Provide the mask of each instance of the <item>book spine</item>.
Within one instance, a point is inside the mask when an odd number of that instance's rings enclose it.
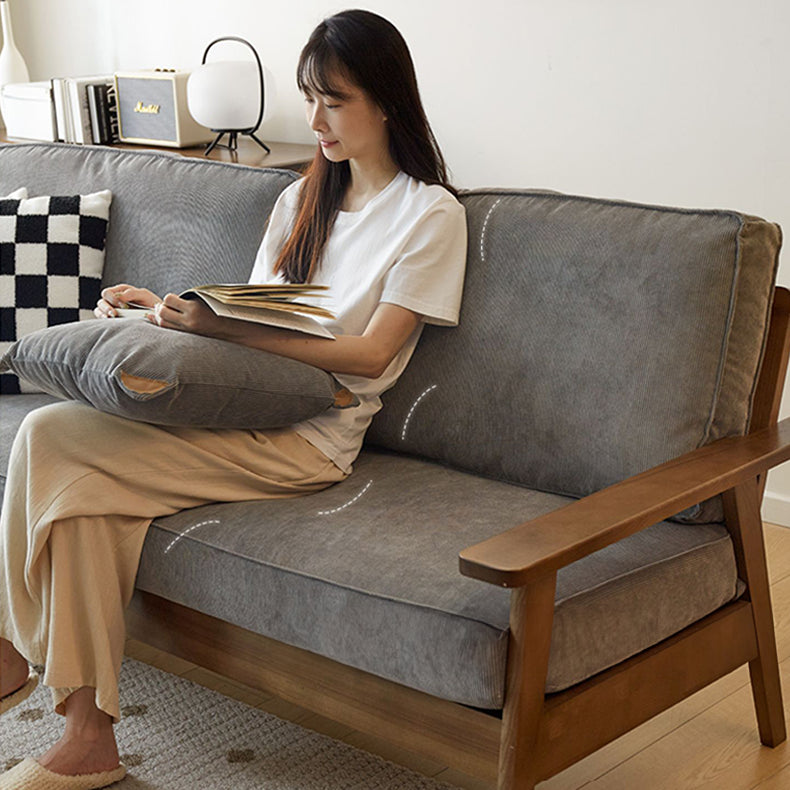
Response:
[[[53,100],[56,122],[56,141],[67,141],[67,131],[63,92],[63,80],[59,78],[53,78],[51,82]]]
[[[54,142],[59,141],[57,122],[54,99],[54,91],[50,80],[49,91],[49,106],[51,122],[51,135],[48,139]]]
[[[99,120],[102,138],[104,144],[112,143],[112,137],[110,117],[110,107],[108,97],[109,85],[105,84],[99,86],[97,90],[97,100],[99,108]]]
[[[120,143],[120,138],[119,121],[117,105],[117,97],[114,83],[108,83],[106,92],[107,110],[107,115],[109,127],[108,134],[108,142],[111,144]]]
[[[71,98],[68,81],[68,78],[64,78],[62,82],[62,88],[64,107],[64,111],[66,127],[66,141],[70,143],[75,143],[75,137],[73,121],[73,114],[71,108]]]
[[[94,144],[102,144],[106,142],[102,134],[100,115],[101,111],[98,99],[98,91],[101,86],[96,84],[89,84],[86,88],[91,126],[91,133]]]
[[[90,144],[94,142],[92,132],[89,105],[88,106],[87,85],[77,85],[78,108],[78,113],[81,137],[84,144]]]
[[[53,106],[53,110],[55,117],[55,141],[63,141],[62,124],[62,107],[59,107],[59,90],[57,78],[52,78],[51,83]]]
[[[74,79],[68,79],[69,94],[73,136],[73,142],[80,144],[89,144],[93,142],[86,86],[85,82]]]
[[[67,78],[67,82],[69,103],[69,113],[71,121],[71,128],[72,138],[70,142],[81,144],[85,142],[80,111],[80,100],[78,87],[75,81],[71,78]]]

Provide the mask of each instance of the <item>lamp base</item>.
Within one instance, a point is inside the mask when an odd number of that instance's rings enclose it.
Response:
[[[238,146],[238,135],[241,134],[249,136],[259,145],[266,150],[267,154],[271,153],[271,149],[256,136],[253,130],[249,131],[231,130],[219,130],[213,129],[219,133],[216,138],[209,144],[204,154],[207,156],[214,148],[218,146],[227,148],[233,151],[237,150]],[[220,141],[226,133],[228,136],[228,144],[220,144]]]

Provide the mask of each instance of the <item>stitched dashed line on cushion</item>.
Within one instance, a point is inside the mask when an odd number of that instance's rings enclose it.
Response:
[[[316,515],[326,515],[335,513],[340,511],[348,507],[360,498],[371,486],[373,481],[369,480],[365,487],[354,497],[350,501],[339,507],[335,508],[331,510],[323,511],[318,511]]]
[[[480,239],[480,257],[482,262],[485,262],[485,255],[484,246],[485,238],[489,221],[492,214],[503,198],[499,197],[489,210],[484,221]]]
[[[427,394],[439,385],[434,384],[423,392],[417,399],[411,408],[404,422],[401,437],[401,441],[405,440],[405,437],[408,423],[414,411],[419,403]]]
[[[169,552],[174,545],[183,537],[195,529],[199,527],[211,524],[221,524],[221,520],[213,519],[200,522],[190,527],[182,533],[177,536],[167,547],[164,552],[165,554]]]

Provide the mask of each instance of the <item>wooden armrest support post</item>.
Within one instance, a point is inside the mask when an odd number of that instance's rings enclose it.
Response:
[[[532,520],[464,550],[460,555],[460,569],[462,574],[508,588],[520,587],[706,499],[734,488],[790,458],[790,417],[772,426],[741,437],[724,438],[576,501],[565,507]]]
[[[770,591],[759,506],[762,484],[756,477],[723,493],[725,519],[732,538],[739,578],[747,584],[743,599],[749,601],[753,619],[757,653],[748,663],[761,743],[774,747],[785,740],[786,733]]]

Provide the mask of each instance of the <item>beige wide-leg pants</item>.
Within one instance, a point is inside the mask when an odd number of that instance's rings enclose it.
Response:
[[[63,715],[65,698],[80,686],[96,687],[95,704],[119,722],[118,681],[125,641],[124,610],[131,598],[144,538],[152,519],[211,502],[291,497],[321,490],[347,476],[315,447],[289,429],[254,431],[159,427],[115,417],[69,401],[36,410],[26,417],[13,444],[0,523],[0,634],[33,664],[45,664],[44,684],[52,687],[55,710]]]

